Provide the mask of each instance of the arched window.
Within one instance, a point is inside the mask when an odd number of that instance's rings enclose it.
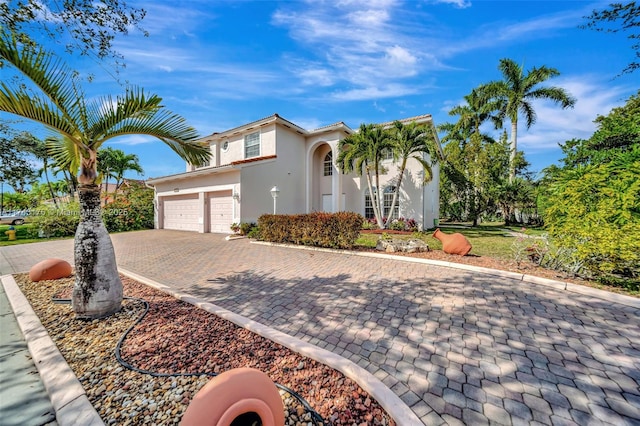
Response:
[[[389,217],[389,213],[391,209],[391,205],[393,200],[394,191],[396,190],[396,186],[389,186],[384,189],[383,202],[383,212],[384,210],[383,217]],[[397,219],[399,216],[399,198],[396,204],[391,215],[392,219]]]
[[[323,166],[324,173],[322,174],[325,176],[332,176],[333,172],[332,155],[332,151],[329,151],[326,155],[324,159]]]

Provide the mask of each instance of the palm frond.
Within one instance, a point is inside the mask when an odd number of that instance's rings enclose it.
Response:
[[[23,89],[13,90],[3,82],[0,85],[0,111],[11,113],[37,122],[68,137],[72,137],[76,130],[74,123],[70,122],[65,114],[48,101],[48,99],[37,95],[31,94]]]
[[[0,28],[0,57],[20,72],[39,88],[41,94],[48,98],[58,111],[60,115],[65,117],[67,121],[77,123],[82,121],[82,111],[84,95],[76,84],[75,73],[53,54],[45,51],[42,47],[21,46],[17,39],[12,33],[8,33],[4,28]],[[17,88],[13,90],[6,86],[7,91],[18,92]]]
[[[69,172],[73,175],[77,175],[80,168],[80,161],[81,155],[79,146],[72,140],[68,138],[60,138],[50,137],[45,139],[45,141],[47,152],[55,161],[58,168]]]

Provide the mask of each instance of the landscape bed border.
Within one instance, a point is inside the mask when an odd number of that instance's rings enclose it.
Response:
[[[11,274],[0,277],[19,325],[23,333],[34,362],[55,410],[58,423],[62,426],[78,424],[79,419],[83,425],[100,426],[105,424],[89,400],[84,389],[31,307],[29,302],[21,291]],[[351,361],[336,354],[266,326],[213,304],[184,293],[122,268],[118,268],[121,274],[150,287],[170,295],[177,300],[185,302],[218,316],[313,360],[317,361],[340,372],[355,382],[375,400],[399,426],[421,424],[419,418],[404,402],[375,376]]]

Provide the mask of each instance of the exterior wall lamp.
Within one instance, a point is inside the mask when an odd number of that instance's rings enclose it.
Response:
[[[278,187],[277,186],[273,186],[275,187],[271,188],[270,192],[273,198],[273,213],[275,216],[276,212],[276,205],[277,201],[276,201],[280,191]]]

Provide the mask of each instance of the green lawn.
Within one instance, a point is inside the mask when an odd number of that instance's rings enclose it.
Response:
[[[461,233],[467,237],[473,247],[472,253],[481,256],[485,256],[509,260],[513,259],[513,244],[516,238],[507,233],[503,224],[484,224],[480,226],[472,228],[447,227],[448,224],[443,224],[438,228],[445,233]],[[432,230],[427,232],[399,235],[393,235],[394,238],[408,239],[415,238],[419,238],[426,242],[431,249],[442,250],[442,245],[439,240],[432,237]],[[368,234],[362,233],[356,243],[357,246],[366,247],[374,247],[381,234]],[[527,229],[526,233],[533,236],[542,234],[544,231]],[[521,227],[513,227],[509,229],[516,232],[523,232]]]
[[[13,245],[47,241],[55,239],[62,239],[60,238],[41,238],[37,237],[37,230],[34,229],[32,224],[26,223],[22,225],[13,225],[16,232],[16,240],[10,242],[8,236],[5,232],[9,230],[10,225],[0,225],[0,246],[6,246]],[[66,238],[72,238],[71,236]]]

